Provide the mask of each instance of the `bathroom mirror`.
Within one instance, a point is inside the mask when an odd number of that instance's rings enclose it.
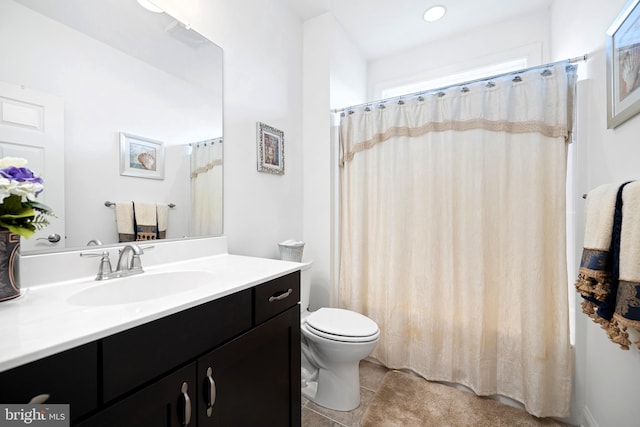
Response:
[[[46,178],[42,201],[53,206],[63,230],[50,225],[35,238],[22,240],[22,254],[76,249],[94,239],[110,245],[118,242],[115,208],[107,202],[132,201],[171,204],[168,214],[166,239],[178,239],[222,234],[222,49],[165,12],[155,13],[145,9],[134,0],[0,0],[0,52],[3,52],[0,82],[62,100],[64,116],[56,118],[63,127],[64,158],[62,165],[43,167],[41,160],[29,161],[29,165]],[[192,153],[197,143],[215,147],[204,167],[216,172],[196,189],[192,189]],[[151,163],[134,164],[134,155],[139,146],[157,156]],[[146,171],[122,173],[122,162],[131,162],[131,166],[161,168],[160,173]],[[13,148],[7,148],[0,132],[0,156],[15,156]],[[60,242],[50,242],[46,237],[57,233],[64,237]],[[64,191],[54,192],[55,183],[64,180]],[[194,212],[194,204],[201,212]]]

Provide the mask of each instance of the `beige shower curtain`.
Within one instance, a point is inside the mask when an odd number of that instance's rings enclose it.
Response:
[[[464,384],[480,395],[500,394],[522,402],[530,413],[539,416],[568,416],[570,403],[571,377],[565,237],[565,175],[575,73],[574,66],[563,64],[462,87],[455,87],[402,102],[356,109],[343,115],[340,127],[341,171],[341,224],[339,305],[368,315],[380,325],[382,337],[372,356],[391,368],[409,368],[428,379]]]
[[[218,138],[191,144],[191,157],[191,235],[198,236],[222,234],[222,220],[223,216],[222,195],[223,188],[222,183],[223,176],[222,171],[223,164],[222,160],[223,152],[222,139]]]

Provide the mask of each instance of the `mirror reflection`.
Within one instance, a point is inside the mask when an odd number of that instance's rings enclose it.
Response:
[[[45,190],[39,199],[53,208],[58,218],[32,238],[22,240],[22,252],[84,247],[93,240],[106,244],[117,243],[126,221],[117,221],[124,206],[132,205],[144,222],[159,220],[167,239],[222,234],[222,49],[165,13],[154,13],[142,8],[135,0],[65,0],[61,3],[47,0],[0,0],[0,49],[3,53],[3,65],[0,69],[0,100],[3,113],[0,125],[0,156],[26,157],[29,166],[45,178]],[[149,216],[148,209],[157,205],[162,213]],[[47,238],[55,234],[66,237],[56,243]]]

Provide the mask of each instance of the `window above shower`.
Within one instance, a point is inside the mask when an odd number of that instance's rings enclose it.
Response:
[[[461,72],[440,77],[406,83],[396,86],[391,86],[381,90],[381,98],[384,99],[425,91],[436,89],[448,86],[493,76],[523,69],[528,66],[528,61],[527,57],[520,57],[509,60],[485,66],[474,68]]]

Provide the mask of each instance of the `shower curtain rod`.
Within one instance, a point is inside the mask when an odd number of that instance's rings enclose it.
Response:
[[[448,85],[443,87],[425,90],[408,94],[382,99],[363,103],[341,108],[330,110],[334,113],[338,113],[360,107],[376,104],[381,104],[393,101],[399,101],[403,99],[416,97],[422,95],[430,93],[436,93],[452,87],[460,86],[464,86],[480,82],[494,79],[510,75],[514,75],[537,69],[550,67],[564,63],[573,63],[585,61],[588,59],[588,55],[584,53],[584,55],[564,60],[530,67],[515,71],[507,72],[491,76],[454,84]]]

